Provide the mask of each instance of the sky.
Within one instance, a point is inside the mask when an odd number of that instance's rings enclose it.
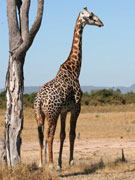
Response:
[[[54,78],[60,66],[67,58],[70,52],[72,42],[75,23],[78,16],[79,12],[83,11],[83,7],[86,7],[100,18],[104,24],[102,28],[91,26],[86,26],[83,32],[83,48],[81,73],[79,78],[81,86],[87,85],[102,86],[107,86],[111,87],[118,86],[129,86],[135,83],[135,0],[94,0],[45,0],[43,21],[39,31],[31,47],[27,53],[24,68],[24,82],[25,86],[40,86]],[[0,89],[5,87],[5,78],[7,69],[9,53],[8,26],[7,24],[6,5],[6,0],[0,0]],[[32,24],[36,14],[36,6],[37,2],[36,0],[32,0],[30,11],[30,27]]]

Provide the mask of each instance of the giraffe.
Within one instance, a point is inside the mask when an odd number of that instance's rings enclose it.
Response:
[[[65,125],[67,113],[69,112],[71,113],[70,122],[69,140],[70,142],[70,153],[69,164],[72,165],[74,164],[73,155],[75,138],[76,136],[76,125],[78,117],[80,113],[81,107],[81,101],[82,93],[79,82],[79,78],[81,66],[82,58],[82,35],[83,29],[87,23],[87,25],[94,25],[100,27],[104,26],[99,18],[92,12],[88,12],[87,8],[84,8],[83,12],[80,12],[76,22],[71,50],[69,56],[65,62],[61,65],[57,74],[56,77],[49,82],[43,85],[43,86],[38,92],[34,102],[34,106],[35,118],[37,122],[40,150],[40,160],[39,167],[42,167],[43,163],[42,152],[43,147],[44,131],[44,126],[45,118],[47,119],[48,123],[47,137],[49,157],[49,167],[53,169],[53,141],[56,127],[58,118],[60,116],[61,125],[60,138],[60,146],[58,162],[58,169],[62,168],[62,158],[63,144],[66,136],[65,129]]]

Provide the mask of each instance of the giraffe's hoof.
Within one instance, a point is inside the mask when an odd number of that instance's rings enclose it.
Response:
[[[49,169],[53,170],[54,168],[54,167],[53,163],[49,163]]]
[[[55,170],[60,171],[62,170],[62,167],[59,165],[57,165],[57,169]]]
[[[43,168],[43,165],[40,163],[38,167],[41,169]]]
[[[72,159],[69,164],[71,165],[69,166],[73,166],[74,165],[74,161]]]

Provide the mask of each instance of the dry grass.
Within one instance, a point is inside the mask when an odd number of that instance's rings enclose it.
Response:
[[[106,114],[105,112],[101,112],[102,107],[95,107],[95,111],[91,112],[81,113],[78,120],[77,125],[77,135],[80,131],[81,137],[82,139],[99,138],[121,138],[119,137],[127,138],[131,138],[135,137],[135,105],[134,108],[134,112],[133,110],[133,106],[130,106],[131,108],[123,106],[115,106],[109,107],[111,106],[105,107]],[[24,114],[25,119],[24,120],[24,124],[23,137],[24,141],[37,141],[37,128],[36,123],[34,117],[33,109],[25,109]],[[69,130],[69,128],[70,114],[68,114],[66,126],[66,134],[67,134],[66,138],[68,138]],[[55,137],[57,139],[59,139],[60,125],[60,121],[58,120],[56,132]],[[45,125],[45,129],[47,130],[47,122]],[[121,110],[126,109],[126,112]],[[85,107],[82,107],[82,112],[84,108]],[[94,107],[90,107],[93,108],[94,108]]]
[[[1,165],[0,168],[0,180],[50,180],[54,179],[57,180],[59,179],[57,174],[55,173],[57,172],[53,172],[53,173],[48,169],[44,170],[44,167],[42,170],[38,168],[36,164],[34,162],[33,164],[29,164],[29,165],[22,164],[21,166],[17,166],[17,167],[13,169],[7,168],[2,169]]]
[[[107,104],[109,105],[95,106],[82,106],[82,111],[80,112],[85,113],[100,113],[115,112],[135,112],[135,104],[118,105],[111,105]]]
[[[135,174],[135,158],[133,153],[135,149],[131,146],[134,144],[135,134],[135,105],[111,106],[82,106],[82,112],[79,117],[77,124],[77,136],[79,132],[81,140],[77,140],[76,146],[77,150],[75,152],[76,163],[73,168],[69,168],[68,163],[68,158],[66,153],[63,159],[63,171],[59,172],[53,171],[53,173],[49,170],[47,164],[42,171],[37,168],[38,147],[37,126],[34,117],[33,109],[29,108],[24,109],[24,128],[22,134],[23,142],[22,151],[22,159],[25,164],[16,168],[15,170],[8,169],[0,170],[0,179],[7,180],[13,179],[11,180],[44,179],[81,179],[98,180],[96,179],[105,180],[112,180],[116,179],[123,180],[123,179],[134,180]],[[56,146],[58,146],[59,141],[60,123],[58,119],[58,122],[55,137],[55,142],[56,148],[54,154],[55,166],[56,164],[56,157],[58,157],[58,153],[56,151],[60,148]],[[3,137],[4,123],[5,110],[0,109],[0,137]],[[66,126],[66,137],[65,150],[69,149],[68,142],[69,127],[70,115],[68,115]],[[121,155],[121,146],[118,146],[119,143],[123,145],[126,154],[127,162],[123,163],[120,161]],[[94,142],[98,142],[91,150],[89,147],[89,143],[94,144]],[[112,145],[116,142],[118,142],[116,149]],[[130,148],[125,144],[127,140]],[[37,164],[29,164],[35,161]],[[83,146],[87,143],[86,147]],[[47,122],[45,125],[47,126]]]
[[[89,158],[89,160],[80,162],[77,163],[76,166],[70,168],[68,167],[61,171],[49,170],[46,165],[42,170],[38,168],[36,164],[35,163],[27,165],[24,165],[18,166],[14,169],[13,170],[8,168],[2,169],[0,166],[0,180],[55,180],[63,179],[70,180],[72,179],[77,180],[109,180],[124,180],[122,179],[129,180],[134,180],[135,174],[135,163],[127,162],[122,162],[121,159],[116,159],[115,161],[111,162],[105,162],[101,159],[98,161],[94,160],[92,163]]]
[[[104,107],[100,106],[98,107],[82,107],[82,112],[79,117],[77,124],[77,135],[80,131],[81,137],[81,138],[85,139],[94,138],[118,138],[122,137],[127,138],[131,138],[135,137],[135,105],[125,105],[123,106],[106,106]],[[24,127],[22,135],[23,137],[23,141],[28,142],[26,141],[30,142],[37,141],[37,127],[36,122],[34,118],[34,114],[33,109],[27,107],[24,111]],[[0,136],[3,136],[4,122],[5,110],[0,109]],[[69,130],[70,113],[67,118],[66,129],[66,134],[67,134],[66,138],[68,138]],[[59,119],[58,121],[55,137],[57,139],[59,139],[60,125]],[[45,125],[45,129],[47,129],[47,122]],[[86,110],[87,108],[87,112],[84,112],[84,108]],[[91,108],[91,112],[89,112]]]
[[[121,180],[125,179],[126,180],[134,180],[135,174],[135,163],[127,162],[123,162],[119,159],[114,160],[116,161],[106,163],[101,159],[98,161],[93,162],[87,161],[88,162],[83,162],[79,164],[74,168],[66,170],[62,173],[58,174],[60,178],[68,180],[68,179],[85,180]]]

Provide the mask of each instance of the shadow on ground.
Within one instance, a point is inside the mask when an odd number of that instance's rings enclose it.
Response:
[[[107,167],[114,167],[119,166],[122,162],[122,164],[127,163],[129,162],[124,158],[125,159],[121,158],[116,159],[114,162],[111,162],[107,164],[104,163],[102,159],[98,162],[90,165],[86,165],[84,164],[80,166],[80,169],[82,169],[82,170],[78,170],[78,172],[76,172],[64,174],[59,175],[59,177],[63,178],[75,176],[84,175],[88,175],[94,173],[98,170],[102,170],[106,168]]]
[[[102,159],[97,163],[93,164],[92,164],[89,166],[84,165],[83,170],[80,172],[69,173],[61,175],[58,177],[64,178],[73,176],[84,175],[88,175],[96,172],[97,170],[105,168],[105,165]]]

